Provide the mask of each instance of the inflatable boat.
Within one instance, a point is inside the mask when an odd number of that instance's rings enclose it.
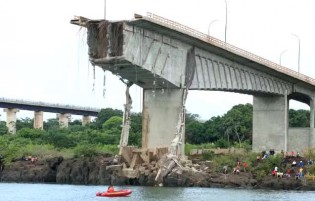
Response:
[[[132,191],[128,189],[129,190],[120,190],[112,192],[108,192],[106,191],[102,192],[98,192],[97,191],[96,196],[107,197],[117,197],[126,196],[132,193]]]

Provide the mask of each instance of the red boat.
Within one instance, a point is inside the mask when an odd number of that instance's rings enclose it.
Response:
[[[112,192],[108,192],[106,191],[102,192],[98,192],[97,191],[96,196],[107,197],[117,197],[126,196],[132,193],[132,191],[128,189],[129,190],[120,190]]]

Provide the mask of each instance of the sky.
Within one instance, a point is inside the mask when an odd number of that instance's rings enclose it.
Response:
[[[86,40],[86,30],[69,23],[76,16],[82,16],[92,19],[125,20],[133,19],[134,13],[144,15],[150,12],[180,23],[224,41],[225,31],[225,16],[227,15],[226,34],[227,38],[226,42],[277,63],[281,61],[282,65],[298,72],[298,45],[300,39],[300,73],[315,78],[314,57],[315,37],[315,1],[309,0],[193,0],[106,0],[106,9],[104,0],[56,0],[52,1],[32,0],[1,0],[0,15],[2,25],[0,35],[0,97],[14,99],[18,99],[99,108],[105,108],[109,107],[122,110],[125,99],[125,85],[115,76],[109,72],[105,72],[106,81],[103,87],[103,81],[104,73],[98,66],[93,69],[88,60]],[[200,118],[206,120],[214,116],[222,115],[231,109],[233,105],[239,104],[252,103],[252,96],[234,93],[203,91],[190,91],[186,104],[188,112],[198,114]],[[131,94],[134,103],[132,112],[140,112],[142,107],[141,88],[132,85]],[[290,108],[297,109],[309,109],[307,105],[290,100]],[[19,111],[17,118],[33,117],[33,112]],[[5,113],[0,109],[0,121],[5,121]],[[54,118],[55,114],[45,113],[44,118]]]

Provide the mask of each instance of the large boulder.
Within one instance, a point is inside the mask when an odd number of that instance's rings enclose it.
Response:
[[[209,185],[209,181],[208,183],[209,178],[209,174],[208,174],[204,172],[198,171],[191,169],[185,168],[182,170],[178,168],[176,168],[172,170],[172,172],[167,175],[164,179],[164,185],[167,186],[176,186],[187,187],[191,186],[200,187],[208,187]]]

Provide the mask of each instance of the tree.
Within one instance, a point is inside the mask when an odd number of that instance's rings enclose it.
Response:
[[[16,134],[17,136],[30,139],[33,140],[40,138],[45,134],[45,131],[44,131],[40,129],[27,128],[23,128],[19,130],[18,130]]]
[[[64,128],[55,128],[49,130],[45,133],[44,138],[43,136],[45,142],[54,146],[54,147],[62,149],[63,148],[68,148],[76,146],[76,142],[69,138],[69,130]]]
[[[189,123],[198,121],[200,117],[198,114],[194,114],[187,112],[186,111],[185,118],[185,122],[187,126]]]
[[[221,138],[223,138],[224,131],[223,122],[223,118],[220,116],[216,116],[218,117],[213,117],[204,123],[205,131],[207,137],[207,141],[212,142],[219,140]]]
[[[142,114],[140,113],[132,113],[131,116],[131,127],[130,131],[128,144],[136,146],[141,147],[142,137],[141,132],[142,134]]]
[[[70,122],[69,121],[69,126],[75,126],[73,125],[81,126],[82,125],[82,121],[78,119],[75,120]]]
[[[289,112],[289,126],[292,127],[310,127],[310,112],[308,110],[304,110],[300,109],[301,110],[296,110],[290,109]]]
[[[195,144],[199,144],[204,143],[206,142],[206,138],[207,138],[204,131],[204,127],[203,123],[197,121],[193,121],[186,125],[186,134],[185,139],[187,143]]]
[[[6,122],[2,121],[0,121],[0,136],[8,133],[8,130],[6,126]]]
[[[19,130],[23,128],[28,128],[32,129],[33,128],[33,124],[34,120],[30,118],[24,118],[20,119],[17,119],[16,124],[16,129]]]
[[[99,113],[95,121],[95,126],[97,129],[101,129],[104,123],[105,122],[109,119],[114,116],[118,116],[121,117],[123,116],[123,112],[120,110],[115,109],[115,110],[111,108],[105,108],[107,109],[102,109]]]
[[[105,122],[104,122],[102,127],[103,129],[108,131],[109,130],[121,130],[122,121],[122,117],[116,116],[114,116],[112,117]]]
[[[122,122],[122,117],[114,116],[109,119],[103,124],[103,129],[104,131],[112,141],[110,144],[119,144],[121,132],[122,126],[121,128]]]
[[[252,117],[253,109],[252,105],[248,103],[248,104],[245,105],[241,104],[235,106],[224,115],[223,119],[223,123],[225,128],[225,132],[229,140],[230,135],[232,138],[232,140],[237,140],[241,145],[241,142],[245,139],[251,138],[250,137],[252,133]]]
[[[52,119],[48,119],[45,123],[44,121],[44,130],[56,129],[59,128],[59,120],[56,118],[50,118]]]

